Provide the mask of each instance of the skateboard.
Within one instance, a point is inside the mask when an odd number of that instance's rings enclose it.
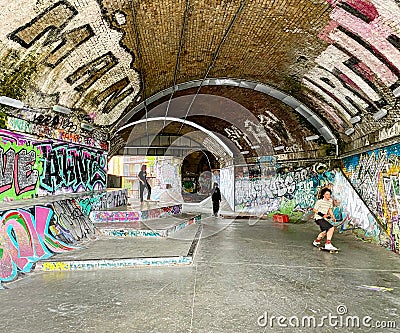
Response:
[[[324,251],[329,252],[332,254],[333,253],[339,253],[340,249],[334,250],[329,250],[324,248],[324,246],[318,246],[318,248],[320,251]]]

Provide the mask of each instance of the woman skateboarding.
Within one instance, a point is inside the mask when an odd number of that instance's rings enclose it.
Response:
[[[335,218],[332,210],[333,204],[331,197],[331,189],[325,188],[321,190],[319,201],[317,200],[313,209],[315,216],[314,214],[315,223],[319,225],[321,231],[313,242],[313,245],[319,247],[321,246],[321,241],[326,235],[326,240],[325,244],[324,249],[331,251],[337,251],[338,249],[332,245],[331,241],[334,231],[334,226],[327,219],[331,219],[336,222],[336,218]]]

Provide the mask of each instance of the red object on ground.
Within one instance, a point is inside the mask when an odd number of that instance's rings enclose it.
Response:
[[[276,222],[282,222],[284,223],[289,222],[289,218],[288,215],[284,214],[274,214],[273,216],[273,220]]]

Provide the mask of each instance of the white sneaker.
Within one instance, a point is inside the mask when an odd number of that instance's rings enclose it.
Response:
[[[312,244],[317,247],[319,247],[321,244],[321,242],[317,242],[315,239]]]
[[[329,244],[325,244],[325,247],[323,247],[327,250],[331,250],[334,251],[339,250],[330,243]]]

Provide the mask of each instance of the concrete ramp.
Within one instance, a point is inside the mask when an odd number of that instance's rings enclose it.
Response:
[[[193,261],[193,256],[202,231],[201,219],[200,215],[181,214],[145,222],[141,221],[131,222],[101,223],[95,228],[100,232],[100,236],[95,240],[88,242],[79,249],[59,254],[54,257],[40,261],[36,265],[36,269],[46,272],[61,271],[70,271],[100,269],[111,269],[145,267],[175,266],[190,265]],[[179,233],[184,231],[185,237],[179,237]]]

